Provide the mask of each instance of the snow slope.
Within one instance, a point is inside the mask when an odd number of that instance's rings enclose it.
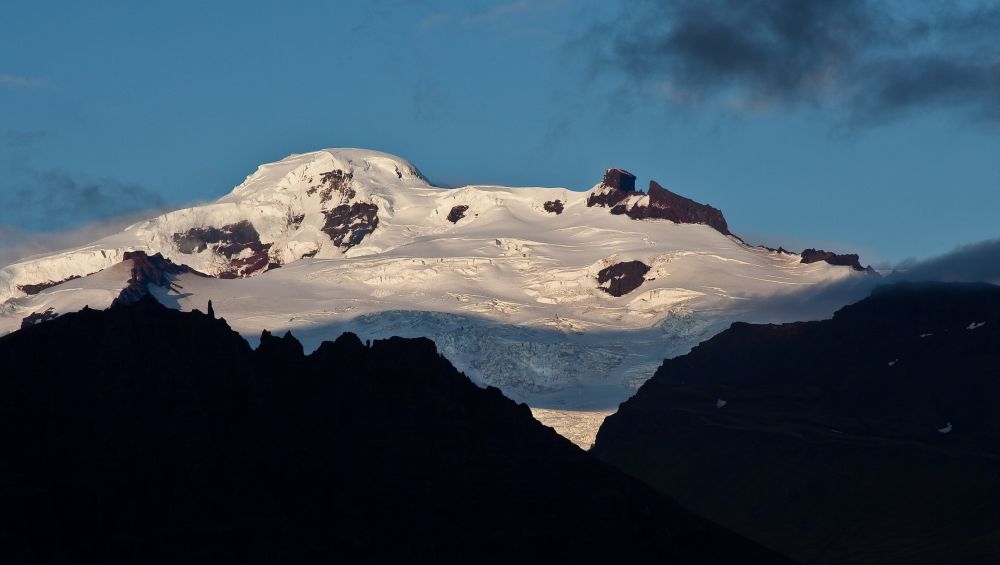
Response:
[[[606,196],[610,187],[600,183],[587,193],[558,188],[514,188],[481,185],[450,189],[432,187],[412,164],[392,155],[359,149],[331,149],[293,156],[261,167],[227,195],[210,204],[175,211],[128,227],[123,232],[78,248],[23,260],[0,270],[0,333],[14,331],[30,313],[108,307],[128,277],[113,270],[127,251],[155,252],[210,276],[179,275],[179,290],[156,289],[163,303],[184,309],[203,308],[210,298],[217,314],[246,336],[291,329],[309,348],[348,329],[367,339],[395,335],[432,337],[446,356],[479,383],[497,385],[511,397],[541,408],[607,410],[626,398],[668,356],[677,355],[736,320],[759,299],[794,292],[813,285],[865,274],[823,262],[803,264],[799,255],[752,247],[707,225],[632,218],[603,206],[587,206],[590,195]],[[649,267],[636,288],[616,298],[597,279],[606,268],[633,261]],[[649,203],[638,192],[625,202],[629,205]]]

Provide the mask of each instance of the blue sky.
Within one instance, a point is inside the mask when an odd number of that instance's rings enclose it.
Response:
[[[807,61],[768,49],[757,59],[723,60],[680,39],[685,12],[644,3],[525,0],[489,2],[215,2],[211,3],[55,2],[7,0],[0,16],[0,226],[31,232],[60,230],[147,207],[167,207],[220,197],[262,163],[321,147],[370,147],[406,157],[438,184],[490,183],[591,188],[609,165],[631,169],[644,187],[651,177],[679,193],[722,208],[734,232],[752,241],[795,248],[814,246],[861,252],[866,263],[935,255],[960,244],[1000,237],[1000,127],[992,106],[1000,78],[1000,29],[980,15],[968,49],[954,54],[935,44],[960,25],[938,15],[920,41],[849,36],[806,46],[823,55]],[[896,59],[919,55],[922,61],[952,57],[962,61],[934,80],[871,84],[869,76],[892,76],[893,69],[871,63],[888,48]],[[722,21],[742,35],[760,27],[758,13]],[[864,43],[868,51],[853,52],[850,67],[828,56]],[[894,93],[874,102],[841,85]],[[966,16],[974,8],[990,16],[995,2],[961,4]],[[777,67],[790,67],[807,78],[791,85]],[[920,30],[919,18],[907,16],[905,30]],[[857,12],[871,19],[872,9],[857,0]],[[966,87],[941,90],[942,79]],[[891,15],[902,20],[906,4]],[[817,77],[834,77],[816,88]],[[713,0],[721,12],[727,1]]]

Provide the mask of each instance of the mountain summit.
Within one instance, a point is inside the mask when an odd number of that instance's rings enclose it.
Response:
[[[825,260],[806,262],[797,254],[750,246],[731,234],[722,212],[651,183],[647,194],[636,190],[633,173],[611,168],[590,191],[472,185],[452,189],[432,187],[414,165],[393,155],[358,149],[326,149],[264,165],[228,194],[209,204],[178,210],[132,225],[120,233],[80,247],[33,258],[0,269],[0,332],[18,329],[26,317],[36,320],[83,308],[106,308],[130,284],[135,252],[161,257],[181,270],[167,274],[170,284],[152,284],[152,293],[166,305],[187,310],[212,300],[216,310],[244,335],[253,338],[265,328],[296,331],[308,349],[345,330],[367,338],[431,336],[448,357],[478,382],[498,386],[516,399],[552,407],[608,408],[627,397],[668,356],[679,354],[746,313],[761,299],[863,274]]]

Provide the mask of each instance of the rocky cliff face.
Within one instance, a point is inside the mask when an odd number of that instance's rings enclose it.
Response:
[[[990,285],[909,285],[892,286],[838,312],[832,320],[778,325],[736,324],[683,356],[669,360],[601,427],[593,453],[671,494],[697,512],[806,563],[828,564],[897,563],[986,563],[995,558],[1000,544],[1000,414],[994,407],[1000,404],[1000,289]]]
[[[722,212],[718,209],[706,204],[701,204],[695,201],[676,194],[662,187],[655,181],[650,181],[648,193],[649,198],[648,205],[636,205],[628,209],[625,213],[635,219],[656,218],[669,220],[678,223],[701,224],[709,225],[724,235],[731,235]]]
[[[598,206],[612,208],[636,193],[635,186],[636,176],[622,169],[613,168],[606,171],[602,181],[588,196],[586,203],[588,207]]]
[[[709,225],[724,235],[732,235],[721,211],[711,206],[703,204],[676,194],[664,188],[655,181],[650,181],[648,193],[635,191],[635,176],[621,169],[608,169],[601,183],[592,190],[587,200],[587,207],[601,206],[609,208],[611,214],[624,215],[636,220],[653,219],[666,219],[676,223],[699,224]]]
[[[349,333],[307,355],[296,338],[263,333],[256,351],[212,314],[167,310],[147,295],[101,312],[87,309],[28,327],[0,339],[0,544],[5,563],[220,563],[346,563],[508,563],[525,559],[556,563],[786,563],[782,558],[685,511],[640,482],[594,459],[534,420],[526,406],[513,403],[494,388],[480,388],[456,371],[429,340],[392,338],[367,345]]]

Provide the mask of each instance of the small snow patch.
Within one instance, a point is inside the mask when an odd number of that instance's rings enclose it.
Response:
[[[947,422],[944,427],[937,429],[938,432],[943,434],[947,434],[951,432],[953,428],[953,427],[951,422]]]
[[[715,405],[717,409],[720,409],[726,406],[728,403],[727,401],[720,398],[716,400]]]
[[[968,330],[974,330],[984,326],[987,322],[972,322],[965,328]]]
[[[924,333],[919,335],[920,338],[924,338],[929,337],[933,335],[933,333]]]
[[[888,362],[888,366],[894,366],[899,361],[898,358]]]

